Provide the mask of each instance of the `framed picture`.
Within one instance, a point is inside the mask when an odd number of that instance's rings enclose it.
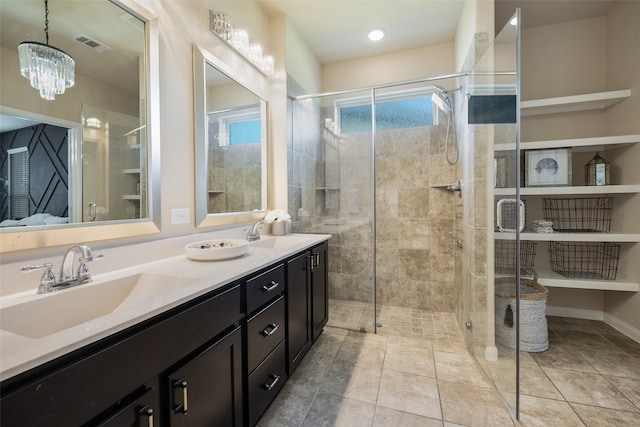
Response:
[[[537,150],[530,150],[525,152],[525,187],[550,186],[571,186],[571,148],[563,148],[561,149]]]

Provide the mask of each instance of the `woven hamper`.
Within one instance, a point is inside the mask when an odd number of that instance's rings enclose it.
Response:
[[[528,352],[541,352],[547,350],[549,345],[546,315],[546,305],[548,289],[538,283],[538,276],[536,271],[527,269],[533,274],[533,279],[521,277],[520,308],[520,350]],[[499,278],[495,280],[495,330],[497,343],[515,349],[516,339],[516,327],[515,320],[517,315],[516,306],[516,278],[511,276],[506,278]]]

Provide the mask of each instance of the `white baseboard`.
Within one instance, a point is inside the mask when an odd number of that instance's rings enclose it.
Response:
[[[596,310],[579,309],[563,307],[547,306],[546,314],[549,315],[591,320],[598,320],[603,321],[615,329],[639,343],[640,343],[640,329],[636,328],[621,320],[609,314],[602,311]]]
[[[604,319],[603,312],[599,310],[592,310],[572,308],[565,307],[547,306],[546,311],[546,315],[565,317],[575,318],[579,319],[598,320],[603,321]]]
[[[634,327],[622,321],[617,318],[606,313],[602,313],[604,314],[604,322],[611,326],[625,335],[629,337],[639,343],[640,343],[640,329]]]

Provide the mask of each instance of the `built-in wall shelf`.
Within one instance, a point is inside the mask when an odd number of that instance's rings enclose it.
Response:
[[[520,146],[521,150],[548,149],[571,147],[574,152],[604,151],[616,148],[625,145],[640,143],[640,134],[625,135],[598,137],[539,141],[521,142]],[[516,146],[515,142],[513,143],[496,144],[493,151],[511,151],[515,150]]]
[[[525,101],[521,101],[520,106],[521,116],[529,116],[545,114],[551,114],[586,110],[603,109],[615,104],[631,96],[631,92],[628,88],[624,90],[620,90],[560,97]]]
[[[139,174],[141,173],[141,169],[139,168],[131,168],[127,169],[124,169],[123,172],[125,174]]]
[[[603,186],[572,186],[550,187],[524,187],[520,189],[520,196],[538,196],[587,195],[614,194],[635,194],[640,193],[640,185],[607,185]],[[508,196],[515,197],[515,188],[494,188],[494,195],[499,196]]]
[[[139,195],[124,195],[124,200],[132,200],[137,201],[141,200],[141,196]]]
[[[586,279],[572,278],[568,278],[550,270],[537,270],[538,274],[538,282],[542,285],[547,287],[579,289],[598,290],[623,291],[634,292],[640,292],[640,284],[635,282],[627,281],[623,279],[609,280]]]
[[[635,243],[640,242],[640,234],[634,233],[594,233],[590,232],[562,233],[558,232],[550,233],[520,232],[520,240],[531,241],[554,241],[577,242],[600,242],[623,243]],[[497,240],[515,240],[515,233],[494,232],[494,238]]]
[[[630,281],[623,279],[610,280],[596,279],[568,278],[549,269],[538,269],[536,266],[536,271],[538,274],[538,283],[549,288],[562,288],[577,289],[594,290],[615,291],[640,292],[640,283]],[[496,278],[510,277],[508,275],[496,274]]]

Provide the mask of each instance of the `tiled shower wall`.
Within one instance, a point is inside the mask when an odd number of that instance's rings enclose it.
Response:
[[[244,212],[261,208],[261,193],[259,189],[262,175],[260,162],[254,161],[261,158],[261,144],[257,143],[220,147],[217,141],[213,139],[208,145],[209,152],[208,156],[210,164],[208,179],[208,213],[233,212]],[[218,135],[218,123],[214,121],[210,126],[209,135]]]
[[[455,266],[460,253],[462,230],[458,220],[462,211],[458,195],[443,188],[457,181],[456,167],[448,164],[445,158],[446,123],[435,126],[376,131],[375,183],[377,300],[378,304],[452,312],[460,294],[455,282]],[[322,129],[321,110],[317,100],[290,102],[292,122],[288,148],[289,182],[289,211],[294,219],[294,230],[333,234],[330,241],[329,292],[332,299],[372,302],[373,180],[371,133],[334,136]],[[323,225],[323,218],[336,216],[344,220],[342,225]],[[290,79],[289,94],[294,95],[301,89]],[[301,207],[310,214],[310,218],[299,217]]]
[[[448,164],[445,158],[446,117],[445,124],[430,126],[378,131],[376,135],[376,159],[377,259],[377,297],[380,304],[447,312],[453,311],[456,295],[454,287],[455,275],[455,260],[459,252],[457,241],[460,236],[455,221],[460,198],[445,187],[457,182],[456,167]],[[450,136],[450,147],[454,146]]]

